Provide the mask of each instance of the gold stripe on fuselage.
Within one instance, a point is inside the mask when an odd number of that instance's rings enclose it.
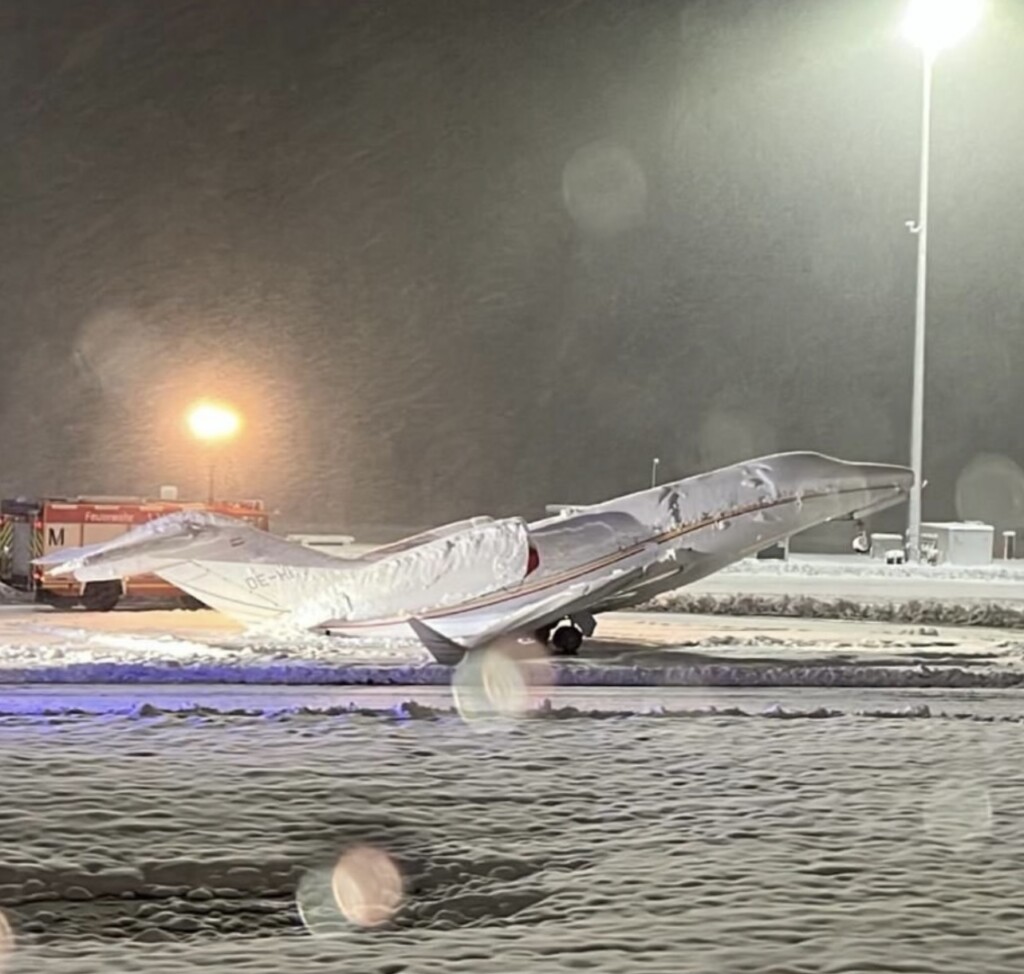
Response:
[[[630,557],[652,543],[661,545],[728,519],[780,507],[788,504],[863,491],[863,487],[842,490],[805,493],[800,498],[792,497],[766,502],[760,502],[745,506],[726,513],[679,526],[634,544],[629,547],[555,575],[522,585],[513,590],[506,589],[475,598],[455,606],[428,610],[415,616],[424,620],[461,614],[538,593],[615,564]],[[388,619],[353,621],[337,620],[320,624],[317,628],[343,627],[347,629],[370,628],[407,622],[407,617],[395,617]]]

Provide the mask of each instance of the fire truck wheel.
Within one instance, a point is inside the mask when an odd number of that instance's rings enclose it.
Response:
[[[72,610],[78,603],[79,599],[75,596],[63,596],[51,593],[41,589],[37,595],[37,601],[58,610]]]
[[[81,601],[85,608],[90,611],[106,612],[112,610],[121,598],[122,592],[122,583],[116,579],[111,581],[91,582],[86,584]]]

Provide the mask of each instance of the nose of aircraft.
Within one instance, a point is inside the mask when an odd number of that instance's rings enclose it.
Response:
[[[848,510],[848,517],[861,518],[887,509],[901,503],[906,500],[913,485],[913,472],[910,468],[884,463],[860,463],[849,465],[856,468],[841,480],[847,488],[854,488],[850,499],[859,496],[865,500],[856,507]]]
[[[846,517],[862,517],[886,509],[902,502],[908,497],[914,482],[914,472],[909,468],[898,465],[870,463],[856,463],[829,459],[836,466],[832,468],[837,502],[843,507]]]
[[[909,489],[913,482],[913,472],[910,468],[900,465],[880,463],[847,461],[819,453],[807,452],[780,455],[778,467],[797,481],[810,478],[839,481],[845,487]]]
[[[907,491],[913,486],[914,475],[911,469],[902,465],[848,461],[814,452],[795,452],[770,458],[766,466],[795,488],[809,481],[832,483],[836,487],[843,489],[892,490]]]
[[[914,482],[914,473],[910,468],[898,465],[873,464],[850,464],[856,467],[858,475],[863,477],[866,482],[867,489],[895,489],[901,492],[909,492]]]
[[[843,509],[848,517],[851,511],[867,513],[897,504],[908,496],[914,481],[913,471],[905,466],[889,464],[850,462],[815,453],[785,454],[773,468],[781,475],[781,481],[796,492],[805,491],[812,483],[816,490],[823,490],[834,498],[837,509]]]

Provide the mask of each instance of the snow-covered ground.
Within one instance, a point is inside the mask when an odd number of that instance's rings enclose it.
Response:
[[[964,629],[834,620],[725,618],[665,613],[612,613],[601,618],[597,639],[588,641],[579,660],[554,661],[552,681],[565,685],[731,686],[1014,686],[1024,682],[1024,640],[1019,632],[985,627]],[[414,642],[361,644],[332,637],[254,637],[215,612],[159,611],[105,613],[57,612],[30,606],[0,608],[0,683],[134,683],[369,684],[448,685],[451,669],[431,664],[426,652]]]
[[[580,660],[556,662],[527,719],[471,721],[453,712],[450,668],[431,665],[417,644],[356,644],[332,638],[253,636],[217,613],[175,611],[55,612],[8,595],[0,617],[0,878],[0,974],[373,972],[463,974],[565,971],[836,971],[882,970],[1015,972],[1020,969],[1024,847],[1023,737],[1024,664],[1024,640],[1019,630],[806,618],[740,618],[650,611],[608,614]],[[401,907],[391,924],[358,930],[338,912],[330,869],[344,851],[363,844],[386,854],[405,880]],[[763,569],[719,578],[856,578]]]
[[[275,717],[157,714],[135,718],[0,718],[0,766],[3,770],[0,906],[15,936],[4,974],[95,974],[117,972],[437,972],[448,974],[569,971],[949,971],[1018,972],[1021,958],[1024,738],[1016,721],[857,718],[789,721],[738,717],[530,720],[491,734],[472,734],[459,720],[379,718],[282,713]],[[379,929],[356,930],[334,908],[326,876],[344,849],[366,843],[390,855],[405,878],[405,896],[394,922]]]
[[[978,568],[886,566],[866,558],[796,556],[786,562],[750,559],[692,586],[665,595],[643,611],[601,616],[597,639],[588,641],[581,660],[555,664],[554,679],[558,684],[699,685],[1011,686],[1024,678],[1024,569],[1011,562]],[[106,613],[59,612],[33,604],[15,592],[0,590],[0,682],[109,682],[190,683],[216,681],[283,684],[448,684],[451,671],[435,665],[415,641],[361,643],[305,634],[255,636],[217,613],[159,610]]]

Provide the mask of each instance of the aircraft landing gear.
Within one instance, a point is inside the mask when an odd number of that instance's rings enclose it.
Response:
[[[534,638],[543,646],[551,646],[556,656],[575,656],[581,647],[584,638],[593,635],[596,628],[596,621],[590,613],[578,613],[538,629],[534,633]]]
[[[570,623],[554,630],[550,640],[552,646],[556,651],[558,655],[569,656],[576,656],[583,642],[583,632],[574,623]]]
[[[536,630],[533,635],[537,642],[542,646],[547,646],[550,642],[554,627],[553,623]]]

